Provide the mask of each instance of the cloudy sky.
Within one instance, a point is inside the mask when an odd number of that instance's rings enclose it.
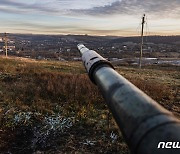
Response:
[[[79,34],[102,35],[113,35],[126,36],[139,35],[140,28],[141,18],[144,13],[147,15],[145,33],[152,35],[180,35],[180,0],[28,0],[30,1],[22,0],[0,0],[0,33],[4,32],[15,33],[25,33],[48,34]]]

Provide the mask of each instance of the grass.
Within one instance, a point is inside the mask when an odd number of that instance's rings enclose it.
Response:
[[[14,153],[31,153],[35,152],[56,153],[115,153],[119,152],[124,153],[129,153],[128,148],[106,105],[101,95],[96,86],[91,83],[85,71],[81,62],[66,62],[44,61],[38,61],[21,58],[8,58],[0,57],[0,143],[0,152],[5,153],[9,152]],[[179,104],[180,100],[179,92],[180,86],[180,82],[179,78],[180,74],[179,68],[159,66],[148,66],[140,70],[136,68],[120,66],[115,69],[125,77],[157,101],[166,108],[171,111],[179,118],[180,116],[180,108]]]

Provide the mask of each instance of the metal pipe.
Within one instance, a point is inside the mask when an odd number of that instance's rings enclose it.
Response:
[[[176,149],[172,147],[172,143],[180,141],[180,121],[172,115],[173,114],[165,109],[139,89],[122,76],[116,72],[111,64],[104,58],[94,51],[87,48],[82,44],[78,44],[78,48],[82,56],[82,60],[88,73],[91,80],[98,86],[101,91],[104,98],[114,117],[132,153],[143,154],[174,154],[179,153],[180,149]],[[158,148],[159,142],[163,142],[167,143],[167,148]]]

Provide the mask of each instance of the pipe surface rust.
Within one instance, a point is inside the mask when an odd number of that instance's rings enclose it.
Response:
[[[100,90],[120,129],[132,153],[141,154],[179,154],[180,152],[180,121],[170,112],[161,106],[147,95],[135,86],[122,76],[116,72],[110,62],[109,62],[97,53],[94,51],[87,48],[82,44],[78,44],[78,48],[82,56],[82,60],[90,78],[92,82],[96,84]],[[165,143],[164,147],[158,147],[158,144],[161,142]],[[179,144],[175,149],[175,145]]]

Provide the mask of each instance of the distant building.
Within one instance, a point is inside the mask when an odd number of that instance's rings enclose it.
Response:
[[[116,61],[120,59],[116,58],[110,58],[107,60],[112,61]]]
[[[38,56],[37,59],[42,60],[40,59],[45,59],[41,56]]]
[[[123,42],[123,45],[126,46],[133,46],[137,45],[137,43],[131,42]]]
[[[73,60],[76,61],[81,61],[83,59],[80,57],[74,57]]]
[[[10,51],[15,51],[15,48],[17,47],[13,46],[7,46],[7,50]],[[3,46],[3,50],[5,50],[5,46]]]
[[[64,61],[66,60],[60,57],[58,57],[58,60],[60,61]]]

